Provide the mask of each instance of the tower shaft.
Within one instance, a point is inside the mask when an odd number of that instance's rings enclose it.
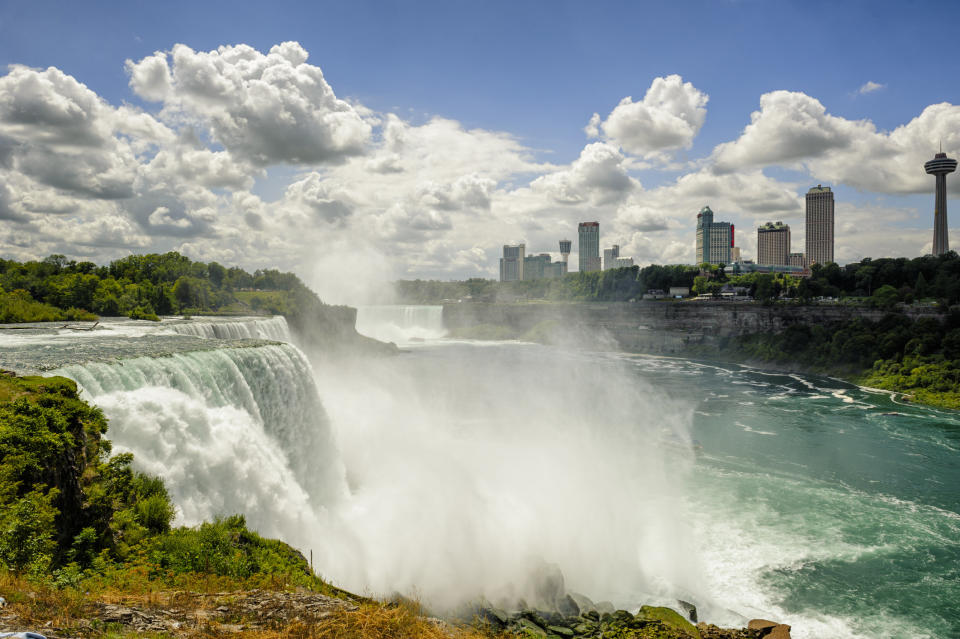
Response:
[[[949,244],[947,210],[946,173],[937,173],[935,177],[936,181],[935,192],[935,206],[933,240],[933,255],[940,255],[949,251]]]

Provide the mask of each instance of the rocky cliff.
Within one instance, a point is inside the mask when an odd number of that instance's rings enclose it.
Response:
[[[867,307],[844,305],[818,305],[804,306],[778,305],[766,306],[751,302],[714,301],[658,301],[629,303],[531,303],[502,304],[472,303],[445,304],[443,310],[444,325],[452,334],[467,337],[483,334],[506,338],[521,338],[595,349],[657,354],[678,354],[691,346],[710,344],[718,339],[762,332],[779,332],[794,324],[824,324],[862,318],[876,321],[884,316],[885,311]],[[911,317],[936,316],[931,310],[906,311]]]

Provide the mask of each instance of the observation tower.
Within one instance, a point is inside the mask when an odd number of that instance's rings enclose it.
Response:
[[[937,153],[933,160],[926,162],[924,166],[926,173],[934,175],[936,179],[935,194],[935,203],[933,241],[933,255],[940,255],[949,251],[947,207],[946,175],[955,171],[957,167],[957,160],[949,158],[942,151]]]
[[[572,245],[572,241],[564,239],[559,242],[561,258],[561,261],[565,263],[568,262],[569,255],[571,251]]]

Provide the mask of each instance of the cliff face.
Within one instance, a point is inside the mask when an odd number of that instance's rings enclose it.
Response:
[[[803,306],[764,306],[756,303],[686,301],[678,302],[527,304],[498,304],[468,303],[443,305],[443,317],[446,328],[455,334],[470,335],[471,331],[492,326],[508,329],[511,336],[595,349],[662,354],[678,354],[690,346],[709,344],[719,339],[763,332],[779,332],[794,324],[824,324],[861,318],[877,321],[887,313],[883,310],[861,307],[833,305]],[[938,316],[928,312],[908,313],[911,317]]]
[[[286,314],[287,321],[300,346],[312,356],[318,353],[336,356],[369,355],[390,355],[398,352],[395,344],[382,342],[359,334],[356,330],[357,308],[327,305],[322,303],[312,294],[300,296],[293,311]]]

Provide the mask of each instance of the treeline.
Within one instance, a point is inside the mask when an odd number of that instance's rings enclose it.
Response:
[[[846,377],[865,385],[914,395],[918,401],[949,408],[960,408],[960,312],[955,311],[944,315],[942,320],[930,317],[914,319],[899,313],[891,313],[876,322],[860,318],[841,323],[822,325],[796,324],[779,333],[761,333],[728,339],[719,346],[719,354],[740,361],[753,361],[777,364],[785,367]]]
[[[824,298],[854,298],[879,307],[892,309],[898,304],[924,300],[935,301],[944,307],[960,303],[960,257],[952,251],[942,255],[913,258],[868,258],[842,267],[834,263],[812,265],[810,278],[800,278],[782,274],[749,273],[740,275],[729,275],[717,265],[652,265],[583,273],[571,273],[562,278],[507,282],[476,278],[463,281],[403,280],[394,283],[398,302],[414,304],[435,304],[468,299],[485,302],[508,302],[524,300],[571,301],[624,301],[637,300],[650,290],[668,291],[672,287],[686,287],[695,295],[709,294],[718,295],[726,285],[744,288],[747,294],[761,301],[772,301],[787,298],[804,304]]]
[[[801,295],[808,297],[824,296],[833,297],[873,297],[882,287],[890,287],[899,302],[910,302],[925,298],[938,300],[947,305],[960,303],[960,258],[954,250],[938,256],[929,255],[915,258],[881,258],[876,260],[869,258],[842,267],[836,264],[816,265],[812,267],[812,276],[807,280]]]
[[[132,255],[112,262],[106,266],[68,260],[62,255],[52,255],[40,261],[20,262],[0,259],[0,322],[14,322],[93,318],[93,314],[107,316],[127,316],[137,319],[158,319],[159,315],[223,312],[240,312],[251,309],[283,314],[293,312],[292,305],[320,303],[314,294],[293,274],[270,270],[258,270],[251,274],[238,267],[226,267],[216,262],[195,262],[175,251],[162,254]],[[273,291],[281,291],[289,295],[269,295]]]
[[[673,286],[690,288],[699,271],[697,267],[682,265],[659,266],[651,265],[641,269],[637,266],[602,271],[569,273],[562,278],[507,282],[475,278],[463,281],[403,280],[395,282],[395,292],[399,302],[413,304],[436,304],[467,299],[485,302],[528,300],[573,301],[628,301],[641,297],[647,290],[654,289],[666,290]]]

